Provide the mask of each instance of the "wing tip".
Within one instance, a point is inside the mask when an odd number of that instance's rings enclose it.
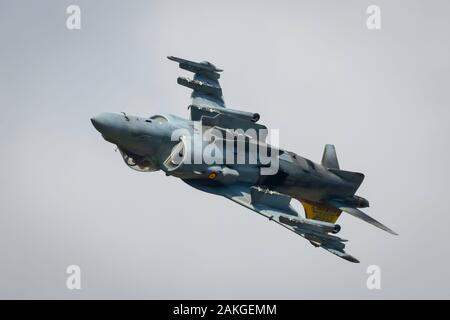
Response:
[[[360,261],[356,258],[350,255],[348,255],[345,257],[342,258],[350,262],[355,263],[360,263]]]
[[[200,70],[216,73],[219,72],[223,72],[224,70],[215,66],[215,65],[208,61],[197,62],[170,55],[166,58],[172,61],[178,62],[180,64],[180,68],[188,70],[192,72],[197,72]],[[191,66],[188,69],[187,66]],[[194,70],[197,69],[199,70]]]
[[[356,258],[342,250],[343,251],[335,249],[326,247],[327,246],[323,246],[321,247],[333,254],[347,261],[354,263],[360,263],[360,261]]]
[[[391,234],[395,236],[399,236],[399,234],[391,229],[388,228],[388,230],[384,230]]]

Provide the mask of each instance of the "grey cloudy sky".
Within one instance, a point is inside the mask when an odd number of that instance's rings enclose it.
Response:
[[[343,298],[450,298],[450,232],[450,212],[448,204],[450,114],[449,1],[119,1],[24,1],[0,0],[0,139],[2,154],[0,158],[0,298],[245,298],[268,299]],[[342,169],[365,172],[366,178],[358,193],[372,202],[367,212],[401,234],[397,238],[344,214],[340,220],[342,237],[350,239],[347,251],[361,260],[361,264],[351,264],[312,246],[296,235],[227,200],[190,189],[186,184],[158,173],[138,173],[127,168],[111,145],[102,140],[89,121],[91,116],[106,111],[143,115],[166,113],[188,116],[189,90],[176,84],[176,77],[184,72],[165,58],[168,54],[212,62],[225,70],[221,82],[228,106],[261,113],[261,122],[272,128],[280,128],[280,145],[318,162],[325,143],[335,143]],[[370,32],[366,27],[366,7],[372,3],[381,6],[382,30]],[[65,268],[74,263],[82,269],[82,290],[67,291]],[[366,288],[366,268],[373,263],[381,267],[383,289],[371,291]],[[74,3],[81,7],[82,30],[70,31],[66,28],[66,7]]]

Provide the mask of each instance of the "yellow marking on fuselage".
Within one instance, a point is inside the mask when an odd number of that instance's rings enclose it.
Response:
[[[321,204],[307,201],[303,200],[299,200],[302,204],[304,208],[305,212],[305,218],[309,219],[328,222],[335,224],[339,217],[342,212],[342,210],[336,208]]]

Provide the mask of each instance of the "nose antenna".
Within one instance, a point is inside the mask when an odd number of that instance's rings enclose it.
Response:
[[[125,112],[121,112],[124,116],[127,121],[129,121],[129,119]]]

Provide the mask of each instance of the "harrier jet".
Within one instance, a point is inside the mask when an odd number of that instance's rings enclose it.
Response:
[[[360,262],[345,251],[345,240],[335,235],[342,229],[336,222],[343,211],[392,234],[396,233],[358,209],[370,206],[368,200],[355,194],[365,177],[362,173],[340,170],[334,145],[325,145],[321,163],[316,163],[295,153],[266,142],[268,132],[266,127],[258,122],[260,118],[259,114],[232,109],[225,105],[219,81],[221,70],[209,62],[195,62],[171,56],[170,60],[177,62],[181,68],[194,74],[193,79],[182,77],[177,78],[178,84],[192,89],[189,119],[171,115],[155,115],[151,117],[139,117],[125,114],[103,113],[91,119],[93,125],[102,135],[105,140],[117,146],[126,164],[133,169],[144,172],[162,170],[168,176],[177,177],[189,185],[202,191],[225,197],[261,215],[308,240],[313,246],[322,248],[350,262]],[[304,208],[304,215],[299,213],[291,203],[292,198],[298,200]]]

